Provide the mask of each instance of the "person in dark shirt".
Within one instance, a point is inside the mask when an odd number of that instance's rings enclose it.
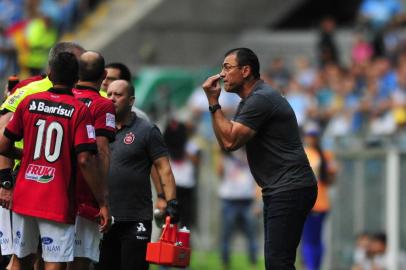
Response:
[[[138,117],[135,113],[131,111],[135,100],[133,86],[126,80],[116,80],[109,85],[107,92],[108,98],[113,102],[116,113],[116,126],[117,130],[115,142],[110,143],[111,159],[107,181],[109,193],[109,203],[115,222],[110,231],[103,236],[100,260],[100,269],[148,269],[149,265],[145,260],[147,243],[151,240],[152,219],[153,219],[151,186],[150,175],[152,164],[156,167],[161,180],[164,193],[167,203],[166,212],[171,218],[171,223],[177,223],[179,219],[175,182],[168,158],[168,151],[158,127],[148,121]]]
[[[221,73],[210,77],[203,83],[203,88],[207,96],[211,113],[214,132],[221,147],[227,151],[232,151],[246,145],[248,163],[255,180],[262,189],[264,205],[265,249],[265,259],[266,269],[295,269],[296,250],[299,243],[305,219],[314,204],[317,194],[316,180],[304,151],[300,137],[296,117],[288,102],[280,94],[260,79],[258,59],[254,52],[246,48],[237,48],[226,52],[222,67]],[[242,98],[233,121],[228,120],[224,115],[218,102],[221,90],[220,82],[222,78],[225,91],[237,94]]]

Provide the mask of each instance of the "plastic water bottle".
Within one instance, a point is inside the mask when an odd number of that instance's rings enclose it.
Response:
[[[185,226],[178,230],[177,237],[177,242],[181,242],[180,243],[183,247],[188,248],[190,247],[190,230],[188,230]]]

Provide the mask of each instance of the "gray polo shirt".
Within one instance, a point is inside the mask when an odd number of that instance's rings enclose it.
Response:
[[[258,81],[250,95],[241,101],[236,113],[234,120],[256,131],[255,135],[246,145],[248,162],[253,176],[258,184],[262,189],[264,196],[271,195],[285,191],[293,190],[316,185],[316,181],[312,170],[310,166],[301,141],[296,118],[293,110],[285,98],[282,97],[279,92],[273,89],[262,81]]]
[[[110,144],[111,156],[108,180],[109,196],[109,201],[111,209],[111,213],[117,221],[145,221],[152,220],[152,200],[150,176],[151,168],[153,161],[161,157],[169,155],[160,130],[155,125],[147,121],[136,116],[133,112],[131,119],[121,129],[117,129],[116,137],[115,141]]]

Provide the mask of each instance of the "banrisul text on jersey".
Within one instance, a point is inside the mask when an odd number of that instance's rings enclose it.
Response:
[[[73,112],[74,114],[75,109],[74,107],[68,104],[62,103],[57,103],[46,100],[32,100],[29,105],[29,111],[35,113],[52,115],[69,118],[72,118]]]

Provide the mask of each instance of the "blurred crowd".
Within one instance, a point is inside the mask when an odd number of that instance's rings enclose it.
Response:
[[[0,81],[13,74],[20,74],[24,77],[41,73],[46,65],[47,58],[49,50],[63,34],[73,31],[79,22],[103,0],[2,0],[0,3]]]
[[[331,61],[321,58],[318,66],[304,56],[296,58],[293,69],[287,68],[282,58],[275,58],[270,65],[265,74],[265,79],[275,87],[281,90],[295,111],[299,125],[303,127],[307,121],[316,121],[322,126],[325,134],[332,137],[353,134],[390,135],[402,130],[406,123],[406,54],[403,48],[398,50],[395,58],[387,52],[383,54],[375,54],[372,43],[367,42],[362,33],[355,33],[351,56],[351,63],[347,66],[340,64],[337,57],[331,57]]]
[[[318,59],[310,59],[305,56],[297,57],[292,65],[288,66],[282,58],[275,58],[265,70],[265,79],[275,87],[282,91],[294,109],[301,127],[308,121],[317,121],[322,127],[326,136],[332,137],[352,134],[389,135],[396,133],[404,128],[406,121],[406,34],[402,29],[405,23],[405,13],[400,1],[394,0],[383,1],[377,0],[363,0],[360,6],[358,20],[354,28],[350,55],[341,55],[335,36],[335,20],[328,16],[321,21],[318,42],[316,47]]]

